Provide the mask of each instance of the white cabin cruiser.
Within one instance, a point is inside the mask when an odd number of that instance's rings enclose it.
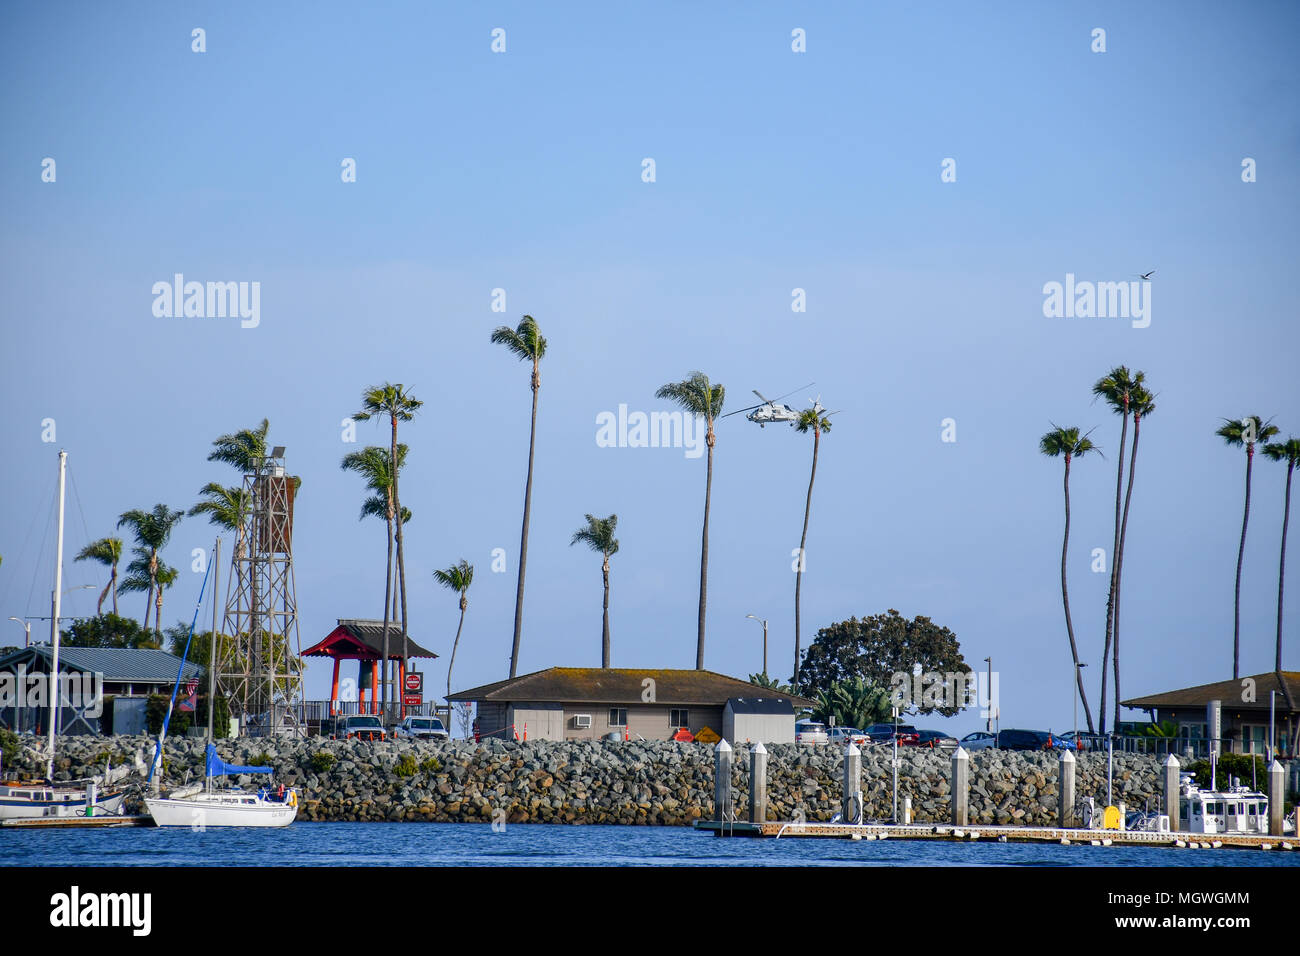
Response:
[[[1238,784],[1234,779],[1227,788],[1199,789],[1192,774],[1184,772],[1181,776],[1182,790],[1180,801],[1180,830],[1184,832],[1210,834],[1269,834],[1268,796],[1260,792]]]

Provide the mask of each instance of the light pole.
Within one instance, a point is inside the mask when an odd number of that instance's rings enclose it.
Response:
[[[1072,694],[1074,709],[1074,739],[1076,751],[1079,748],[1077,712],[1079,694],[1078,691],[1078,686],[1081,682],[1081,671],[1080,669],[1087,666],[1087,662],[1078,662],[1076,665],[1075,677],[1076,676],[1075,687]]]
[[[22,625],[25,630],[25,639],[24,648],[30,646],[30,622],[10,615],[9,620],[14,621]]]
[[[761,622],[763,629],[763,668],[762,672],[765,677],[767,676],[767,625],[768,623],[766,619],[761,619],[752,614],[747,614],[746,617]]]
[[[991,655],[984,659],[988,664],[988,690],[986,695],[988,700],[986,715],[987,714],[986,732],[992,733],[993,714],[992,691],[992,660]]]

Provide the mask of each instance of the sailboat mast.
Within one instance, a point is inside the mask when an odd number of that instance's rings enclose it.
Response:
[[[218,618],[218,605],[221,541],[219,536],[214,544],[214,586],[212,590],[213,609],[212,628],[210,638],[208,677],[207,734],[208,743],[214,743],[214,715],[215,677],[218,655],[217,640]]]
[[[50,670],[50,679],[47,689],[50,701],[47,779],[53,781],[56,733],[59,708],[61,701],[59,674],[59,661],[60,639],[59,621],[61,608],[66,462],[66,451],[59,450],[58,508],[57,538],[54,585],[52,596],[51,633],[52,656]]]

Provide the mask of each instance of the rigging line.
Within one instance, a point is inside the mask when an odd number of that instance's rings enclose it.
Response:
[[[48,504],[45,509],[33,509],[31,519],[20,550],[10,560],[26,558],[28,547],[31,541],[36,522],[41,514],[45,512],[48,521],[49,509]],[[10,586],[9,581],[9,576],[5,576],[3,588],[0,592],[0,606],[6,604],[9,597]],[[51,489],[49,493],[52,499],[55,492]],[[29,594],[28,604],[30,607],[30,592]],[[37,566],[39,566],[39,554],[38,556]]]
[[[46,521],[42,537],[42,545],[38,552],[36,559],[33,565],[33,574],[29,594],[24,612],[26,616],[30,616],[36,581],[42,564],[45,551],[45,544],[49,542],[51,524],[53,524],[55,519],[53,510],[54,498],[58,492],[51,492],[51,499],[46,509]]]
[[[67,468],[68,475],[73,494],[74,500],[83,525],[84,544],[88,546],[92,542],[78,490],[75,475],[71,468]]]

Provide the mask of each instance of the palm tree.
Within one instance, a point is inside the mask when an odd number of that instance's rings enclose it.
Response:
[[[1112,728],[1117,728],[1120,721],[1120,614],[1122,579],[1122,568],[1126,539],[1126,531],[1135,472],[1136,457],[1140,438],[1140,427],[1142,419],[1151,415],[1156,407],[1152,393],[1144,385],[1138,385],[1131,391],[1129,405],[1133,419],[1134,435],[1130,455],[1127,485],[1124,501],[1119,542],[1113,564],[1114,584],[1112,657],[1114,680],[1114,707]]]
[[[367,388],[361,396],[362,410],[352,416],[354,420],[365,421],[374,416],[386,416],[390,424],[390,436],[389,463],[396,462],[396,466],[391,468],[391,485],[395,531],[398,586],[401,602],[402,669],[407,668],[408,650],[408,623],[405,578],[403,525],[399,491],[399,475],[405,456],[398,451],[398,422],[410,422],[423,403],[417,399],[401,384],[385,383],[381,386]]]
[[[473,580],[474,567],[462,558],[458,563],[446,569],[436,569],[433,573],[434,578],[445,587],[459,594],[460,619],[449,663],[447,675],[447,698],[450,696],[452,670],[467,607],[467,592]]]
[[[805,563],[805,546],[810,513],[812,491],[815,478],[821,433],[830,431],[829,415],[823,415],[818,403],[813,406],[803,410],[795,424],[796,430],[801,433],[812,432],[814,437],[812,464],[805,508],[805,514],[796,570],[795,615],[795,658],[793,686],[797,694],[801,641],[801,584]]]
[[[383,625],[383,679],[381,683],[381,701],[383,714],[387,714],[388,687],[390,682],[389,667],[389,645],[388,641],[392,587],[394,536],[394,523],[397,513],[394,507],[392,458],[388,450],[378,446],[369,446],[344,456],[340,465],[342,470],[357,473],[365,479],[367,490],[375,492],[363,502],[359,520],[369,516],[384,517],[386,522],[386,576]],[[407,446],[400,443],[397,447],[397,460],[399,467],[405,462]],[[409,517],[409,510],[402,508],[404,516]]]
[[[157,587],[155,602],[155,634],[162,634],[160,625],[164,596],[164,590],[174,585],[180,573],[175,569],[160,561],[155,576]]]
[[[532,407],[528,464],[522,525],[512,651],[509,677],[516,677],[520,647],[525,577],[532,487],[538,398],[540,385],[539,364],[546,351],[547,343],[533,317],[525,314],[514,330],[502,325],[491,333],[491,342],[504,346],[521,361],[531,362]]]
[[[1293,472],[1300,461],[1300,440],[1290,436],[1285,442],[1265,445],[1262,452],[1273,461],[1284,461],[1287,466],[1287,474],[1279,572],[1277,624],[1275,658],[1275,672],[1280,674],[1282,669],[1282,645],[1283,593],[1287,532]]]
[[[1233,679],[1239,678],[1239,652],[1240,584],[1250,505],[1252,466],[1256,442],[1265,442],[1278,433],[1279,429],[1270,423],[1263,422],[1258,416],[1246,416],[1239,420],[1224,419],[1224,423],[1216,432],[1229,446],[1244,447],[1246,452],[1246,468],[1245,501],[1236,572],[1234,600],[1234,622]]]
[[[245,474],[255,471],[267,454],[267,436],[269,429],[269,420],[264,418],[258,427],[251,429],[245,429],[218,437],[213,443],[213,450],[208,456],[208,461],[216,461],[231,465],[238,471]]]
[[[1094,732],[1094,724],[1083,681],[1076,641],[1072,626],[1067,583],[1067,559],[1071,519],[1069,481],[1072,460],[1094,451],[1100,452],[1096,445],[1085,435],[1081,435],[1078,427],[1063,428],[1053,425],[1053,430],[1043,435],[1040,441],[1040,452],[1050,457],[1064,457],[1064,479],[1065,525],[1061,561],[1061,585],[1067,633],[1073,661],[1078,692],[1083,705],[1089,733]]]
[[[132,510],[124,513],[120,516],[117,526],[129,525],[140,547],[136,550],[148,552],[147,568],[149,583],[144,624],[147,630],[149,614],[154,592],[158,585],[157,577],[159,566],[158,553],[167,543],[176,525],[185,516],[182,510],[173,510],[162,504],[156,504],[152,511]]]
[[[127,565],[126,572],[117,589],[124,593],[147,592],[146,613],[141,629],[147,632],[153,608],[152,578],[150,572],[151,557],[149,549],[139,546],[132,548],[133,559]]]
[[[1107,666],[1109,662],[1114,615],[1114,603],[1116,583],[1115,564],[1121,530],[1121,510],[1124,464],[1124,453],[1126,444],[1130,398],[1132,390],[1144,381],[1144,373],[1140,371],[1133,375],[1125,365],[1114,368],[1094,384],[1092,390],[1095,397],[1104,398],[1115,413],[1122,416],[1122,426],[1117,469],[1114,534],[1111,556],[1111,572],[1107,605],[1101,681],[1101,700],[1099,716],[1100,731],[1104,734],[1106,725],[1107,677]]]
[[[122,539],[115,537],[106,537],[91,543],[80,551],[74,560],[95,560],[111,569],[109,581],[99,597],[97,607],[97,615],[102,615],[104,601],[111,592],[113,600],[113,614],[117,616],[117,595],[118,565],[122,556],[123,546]]]
[[[707,595],[708,534],[715,439],[714,423],[721,413],[725,398],[725,386],[712,384],[704,373],[695,371],[680,382],[666,384],[657,390],[656,398],[671,400],[689,414],[704,417],[707,429],[707,458],[706,491],[702,537],[696,668],[703,670],[704,664],[705,626]]]
[[[587,526],[574,532],[571,541],[571,546],[580,542],[586,543],[591,549],[603,556],[602,571],[604,588],[602,640],[602,668],[610,668],[611,649],[609,619],[609,557],[619,551],[619,541],[614,537],[618,520],[616,513],[601,519],[586,514]]]

